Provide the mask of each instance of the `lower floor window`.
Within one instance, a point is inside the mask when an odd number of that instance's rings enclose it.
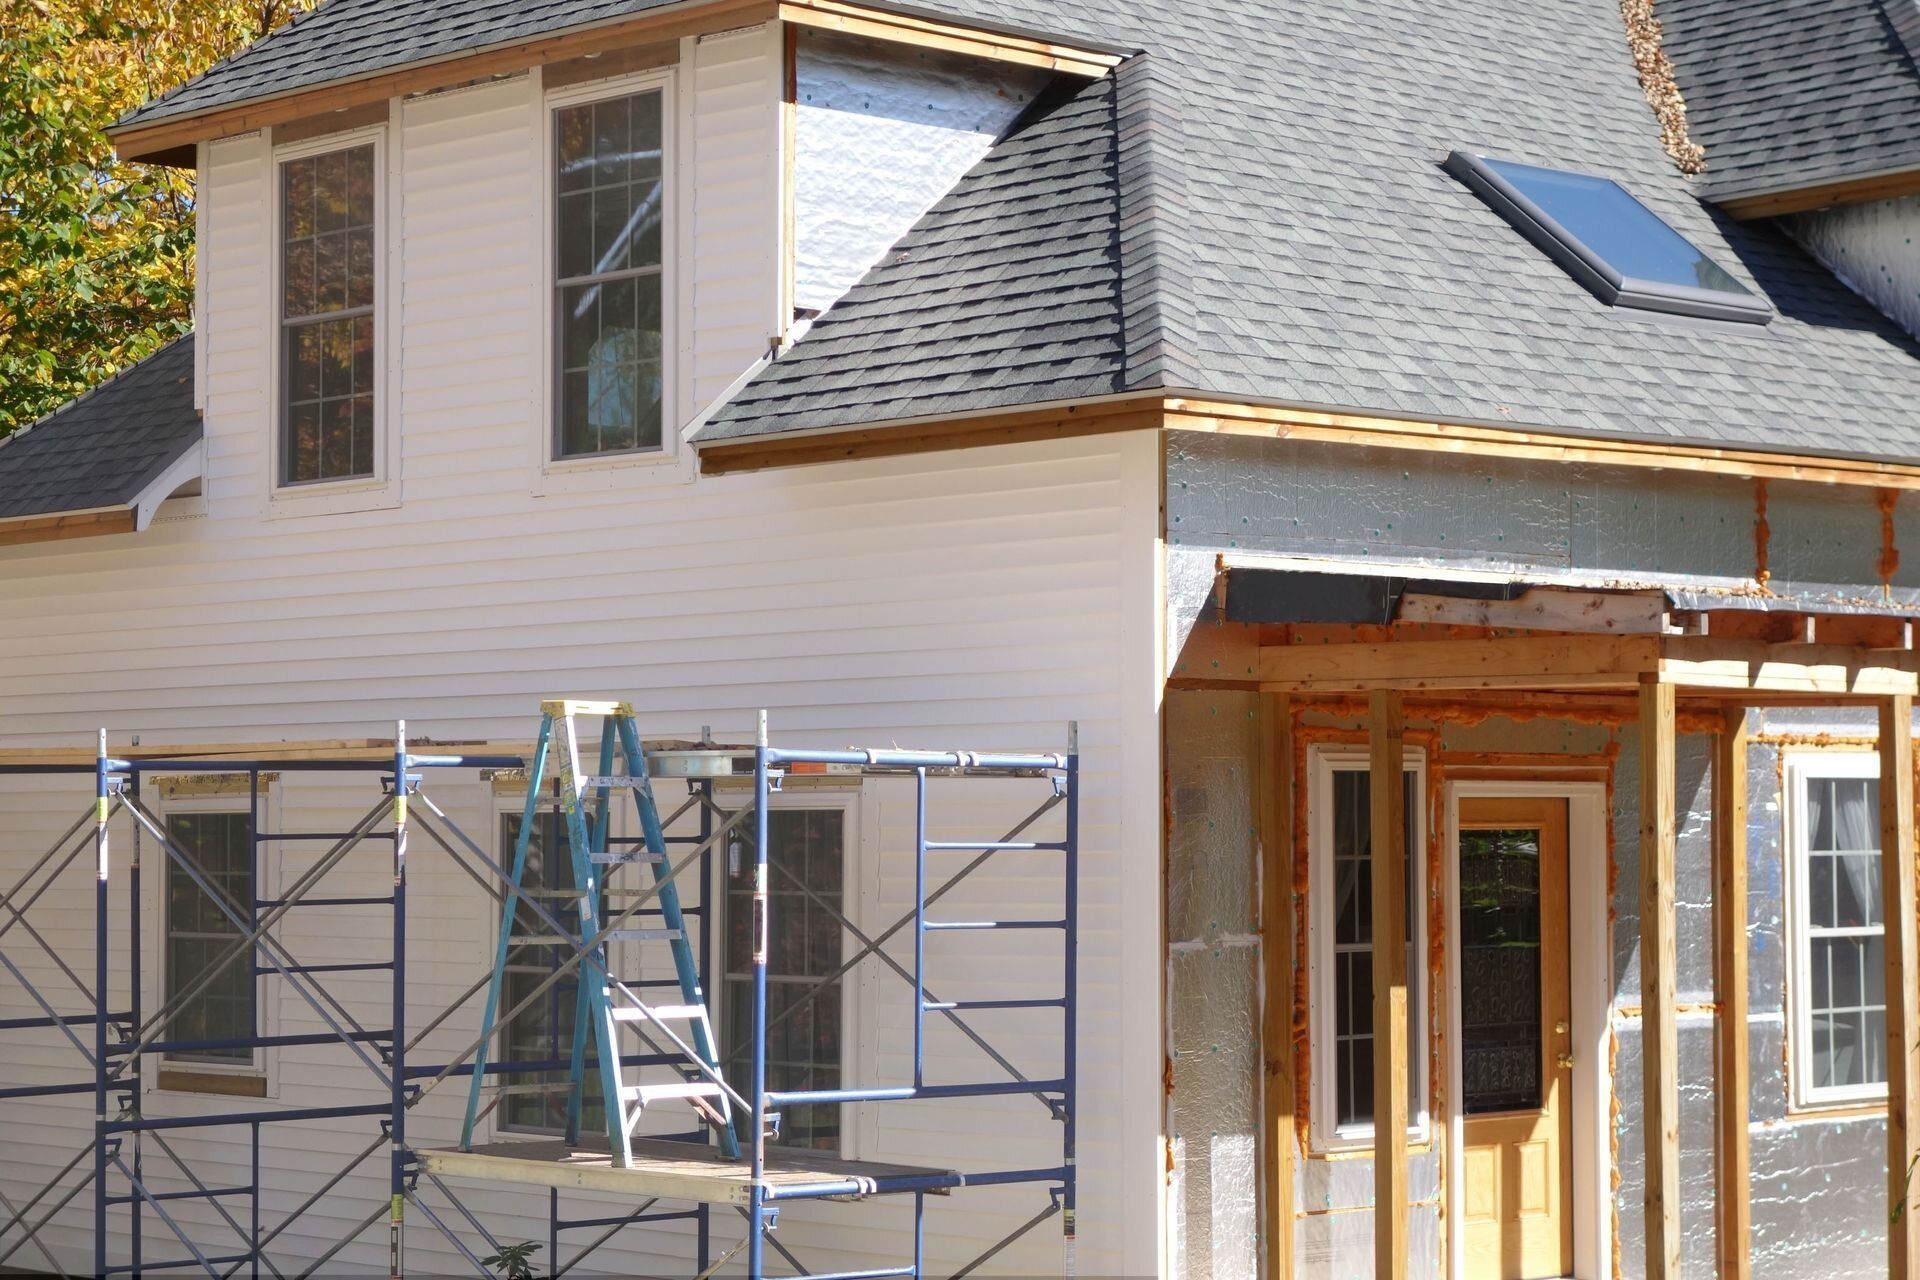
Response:
[[[1884,917],[1881,889],[1880,794],[1877,757],[1869,754],[1812,753],[1789,759],[1790,934],[1794,945],[1791,1009],[1796,1100],[1805,1105],[1884,1097],[1887,1080]]]
[[[169,1061],[225,1065],[252,1065],[255,1052],[250,1044],[221,1042],[245,1041],[256,1035],[255,985],[251,953],[230,958],[234,947],[246,933],[221,904],[241,920],[251,920],[255,893],[251,819],[247,812],[193,812],[170,813],[167,820],[168,840],[178,854],[192,864],[198,880],[169,856],[166,878],[164,983],[168,1001],[184,996],[168,1019],[166,1041],[191,1046],[166,1051]]]
[[[1317,751],[1313,756],[1310,802],[1310,907],[1315,971],[1314,1092],[1316,1128],[1324,1140],[1357,1141],[1371,1131],[1374,1111],[1371,778],[1364,752]],[[1410,757],[1403,775],[1405,794],[1406,917],[1395,926],[1403,930],[1408,954],[1409,1118],[1417,1128],[1423,1118],[1426,994],[1422,985],[1425,926],[1418,904],[1425,901],[1421,767],[1417,757]]]
[[[846,812],[839,809],[775,809],[768,815],[770,908],[767,1019],[767,1087],[771,1090],[835,1090],[843,1086],[844,931],[838,912],[845,912]],[[744,838],[730,850],[726,881],[724,1067],[727,1079],[746,1095],[751,1067],[753,1001],[751,943],[754,860],[752,827],[744,826]],[[834,1152],[842,1146],[841,1108],[835,1104],[784,1108],[780,1144]]]

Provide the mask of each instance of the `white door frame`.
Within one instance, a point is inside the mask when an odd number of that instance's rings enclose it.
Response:
[[[1574,1070],[1572,1098],[1574,1266],[1580,1280],[1598,1280],[1611,1274],[1611,1155],[1607,1137],[1612,1086],[1608,1048],[1611,960],[1608,901],[1607,787],[1603,782],[1546,777],[1533,779],[1461,779],[1446,783],[1443,877],[1447,926],[1443,933],[1447,999],[1446,1123],[1447,1145],[1445,1196],[1448,1223],[1447,1274],[1455,1280],[1465,1280],[1462,1187],[1458,1173],[1464,1161],[1464,1118],[1458,1109],[1463,1071],[1460,1040],[1461,995],[1457,921],[1459,905],[1458,859],[1459,807],[1464,798],[1564,799],[1568,806],[1569,864],[1569,952]]]

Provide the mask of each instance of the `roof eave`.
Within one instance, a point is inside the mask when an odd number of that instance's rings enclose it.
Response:
[[[1920,158],[1909,164],[1809,183],[1753,182],[1730,181],[1723,185],[1708,181],[1703,193],[1707,199],[1731,216],[1743,221],[1812,211],[1840,205],[1860,204],[1920,194]]]

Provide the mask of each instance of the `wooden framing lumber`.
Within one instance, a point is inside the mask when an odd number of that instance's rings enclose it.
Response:
[[[1679,1157],[1676,1001],[1675,890],[1676,792],[1675,764],[1676,703],[1674,686],[1651,676],[1641,683],[1640,748],[1640,886],[1639,895],[1643,1097],[1642,1123],[1645,1141],[1645,1275],[1648,1280],[1666,1280],[1680,1275]]]
[[[563,32],[544,35],[373,74],[170,118],[108,131],[117,155],[124,160],[192,164],[179,153],[199,141],[250,132],[325,112],[342,112],[390,98],[447,88],[611,48],[706,33],[773,20],[777,16],[778,0],[695,0]]]
[[[604,22],[405,66],[376,74],[109,131],[121,159],[191,165],[193,143],[328,113],[348,111],[393,97],[431,91],[614,49],[780,20],[991,60],[1053,69],[1094,78],[1104,75],[1123,58],[1114,51],[1080,47],[901,13],[842,0],[696,0]]]
[[[391,739],[366,738],[304,741],[137,746],[109,745],[113,758],[124,760],[175,760],[291,762],[326,759],[378,762],[392,760],[394,747]],[[37,747],[29,748],[0,748],[0,766],[45,766],[60,767],[94,764],[97,755],[94,748]],[[409,741],[409,749],[417,754],[522,755],[531,750],[527,743],[505,744],[475,741],[438,742],[421,739]]]
[[[1747,888],[1747,712],[1738,708],[1727,713],[1725,727],[1716,740],[1712,790],[1714,978],[1717,1004],[1715,1099],[1718,1275],[1724,1280],[1746,1280],[1750,1275],[1751,1207],[1750,1179]]]
[[[1582,633],[1652,635],[1664,634],[1672,624],[1664,592],[1604,592],[1554,588],[1534,588],[1509,601],[1408,593],[1400,599],[1398,622]]]
[[[1293,767],[1291,709],[1287,695],[1260,695],[1260,751],[1257,781],[1261,897],[1263,1104],[1263,1142],[1262,1211],[1267,1280],[1291,1280],[1294,1230],[1293,1165],[1295,1135],[1292,1020],[1293,1014]]]
[[[136,517],[132,507],[107,510],[8,520],[0,523],[0,547],[91,537],[136,531]]]
[[[1790,191],[1733,197],[1714,202],[1733,218],[1747,220],[1811,211],[1838,205],[1873,202],[1920,194],[1920,168],[1839,180]]]
[[[1409,1071],[1406,911],[1406,875],[1403,710],[1398,692],[1375,689],[1369,704],[1370,766],[1374,1074],[1373,1079],[1375,1276],[1398,1277],[1407,1275],[1409,1182],[1407,1134]]]
[[[1914,796],[1913,698],[1904,694],[1884,699],[1879,708],[1880,818],[1887,1005],[1888,1110],[1887,1114],[1889,1199],[1888,1276],[1894,1280],[1908,1280],[1920,1271],[1920,1220],[1913,1182],[1920,1153],[1920,1018],[1920,901],[1916,896]]]
[[[923,49],[964,54],[985,59],[1056,70],[1092,78],[1102,77],[1123,59],[1117,54],[1058,44],[1035,38],[989,31],[838,0],[784,0],[778,14],[786,22],[912,45]]]

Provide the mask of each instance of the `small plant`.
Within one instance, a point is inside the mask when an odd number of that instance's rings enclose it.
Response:
[[[504,1280],[535,1280],[531,1264],[532,1255],[539,1251],[540,1246],[532,1242],[522,1242],[518,1244],[499,1246],[499,1252],[483,1259],[481,1263],[498,1271]]]

